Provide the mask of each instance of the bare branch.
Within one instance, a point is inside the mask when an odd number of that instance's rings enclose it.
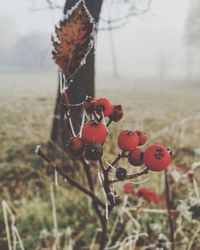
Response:
[[[127,176],[124,180],[120,180],[116,179],[112,180],[109,181],[109,184],[111,184],[124,181],[136,178],[143,175],[147,174],[149,170],[148,169],[146,166],[144,169],[137,173],[132,174],[128,175]]]
[[[57,166],[57,164],[51,159],[50,159],[42,149],[40,145],[38,148],[37,146],[36,152],[39,156],[43,158],[46,162],[48,162],[50,167],[51,167],[59,173],[70,185],[75,187],[87,195],[95,202],[100,206],[105,209],[105,205],[94,193],[90,191],[80,184],[67,175],[61,168],[62,167]]]
[[[145,14],[146,13],[150,10],[152,0],[148,0],[148,2],[146,8],[142,10],[138,10],[135,6],[134,1],[133,1],[132,5],[129,10],[127,14],[121,17],[119,17],[111,19],[107,19],[101,16],[100,19],[104,24],[108,24],[106,26],[100,27],[97,29],[100,31],[108,30],[112,30],[120,28],[127,24],[129,20],[129,18],[134,17]]]
[[[125,152],[121,152],[123,153],[119,153],[115,159],[111,162],[112,167],[113,166],[122,158],[128,157]]]

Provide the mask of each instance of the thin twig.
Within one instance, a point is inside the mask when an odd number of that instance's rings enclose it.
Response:
[[[110,165],[114,166],[121,158],[125,158],[129,156],[127,156],[125,151],[122,151],[122,152],[118,154],[116,158],[112,161]]]
[[[106,125],[106,127],[110,127],[109,126],[112,122],[112,118],[111,120],[110,118]]]
[[[97,113],[96,112],[92,112],[92,114],[93,114],[95,119],[96,119],[97,122],[101,122],[103,117],[101,116],[98,117]]]
[[[116,179],[112,180],[109,181],[109,185],[115,183],[124,181],[136,178],[143,175],[148,173],[149,169],[148,171],[148,168],[145,167],[144,169],[139,172],[133,174],[127,175],[127,176],[124,180],[120,180]]]
[[[102,159],[99,160],[99,161],[101,169],[102,169],[103,177],[104,175],[103,186],[105,191],[107,195],[110,193],[110,189],[109,184],[110,183],[108,175],[109,175],[109,173],[110,167],[109,167],[106,169],[103,163]]]
[[[122,154],[120,152],[115,159],[111,162],[112,167],[113,166],[122,158]]]

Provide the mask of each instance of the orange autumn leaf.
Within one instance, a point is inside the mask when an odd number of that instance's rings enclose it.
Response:
[[[87,56],[93,45],[94,36],[95,30],[95,24],[93,19],[89,13],[85,5],[84,0],[80,0],[69,12],[69,14],[59,23],[59,27],[55,26],[55,35],[52,39],[54,49],[52,52],[53,58],[55,62],[63,72],[67,78],[71,76],[81,67],[83,61]]]

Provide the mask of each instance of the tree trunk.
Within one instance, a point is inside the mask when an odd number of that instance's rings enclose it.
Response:
[[[70,87],[69,92],[69,97],[70,103],[79,103],[83,101],[87,95],[90,96],[95,96],[95,60],[94,49],[92,49],[87,58],[86,63],[76,74]],[[66,130],[64,124],[64,112],[62,107],[60,104],[60,96],[59,85],[58,90],[55,109],[53,122],[51,134],[51,141],[55,143],[60,145],[65,150],[66,140],[67,135]],[[96,23],[98,23],[100,13],[103,0],[85,0],[86,5],[88,8]],[[80,123],[81,108],[76,107],[72,113],[73,120],[75,124],[76,133]],[[63,13],[66,14],[68,10],[76,4],[77,0],[66,0]]]

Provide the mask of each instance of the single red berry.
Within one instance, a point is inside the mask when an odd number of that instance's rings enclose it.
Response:
[[[148,169],[149,169],[153,171],[161,171],[166,169],[169,165],[172,159],[170,153],[166,148],[161,145],[159,145],[155,144],[147,148],[147,149],[144,154],[144,163]]]
[[[114,107],[113,105],[113,110],[111,114],[109,116],[110,120],[116,122],[117,122],[122,119],[123,115],[123,113],[122,106],[120,105],[115,105]]]
[[[128,161],[131,165],[138,166],[142,165],[144,161],[144,154],[142,150],[138,148],[135,149],[131,151],[130,152],[128,155]]]
[[[84,140],[78,137],[71,137],[68,142],[67,144],[67,148],[71,154],[75,155],[79,155],[83,153],[85,147],[85,143]]]
[[[108,99],[104,98],[100,98],[96,100],[95,105],[95,110],[98,114],[102,114],[102,112],[105,117],[109,116],[112,112],[113,110],[113,106]]]
[[[93,121],[91,122],[85,123],[82,130],[82,138],[88,143],[93,141],[93,142],[97,143],[102,144],[104,143],[108,133],[106,128],[104,124],[102,123],[98,123]]]
[[[87,96],[84,102],[83,107],[83,109],[84,107],[87,113],[91,113],[95,110],[95,106],[96,100],[93,98],[89,96]]]
[[[135,131],[137,133],[139,140],[138,146],[139,145],[140,146],[145,144],[147,140],[147,134],[145,132],[141,131],[137,131],[139,130]]]
[[[124,193],[127,195],[132,194],[132,185],[130,183],[126,183],[126,185],[125,183],[123,187],[124,189]]]
[[[138,146],[138,136],[135,132],[127,130],[122,130],[119,135],[118,138],[118,145],[121,150],[126,151],[130,151],[134,149]]]

